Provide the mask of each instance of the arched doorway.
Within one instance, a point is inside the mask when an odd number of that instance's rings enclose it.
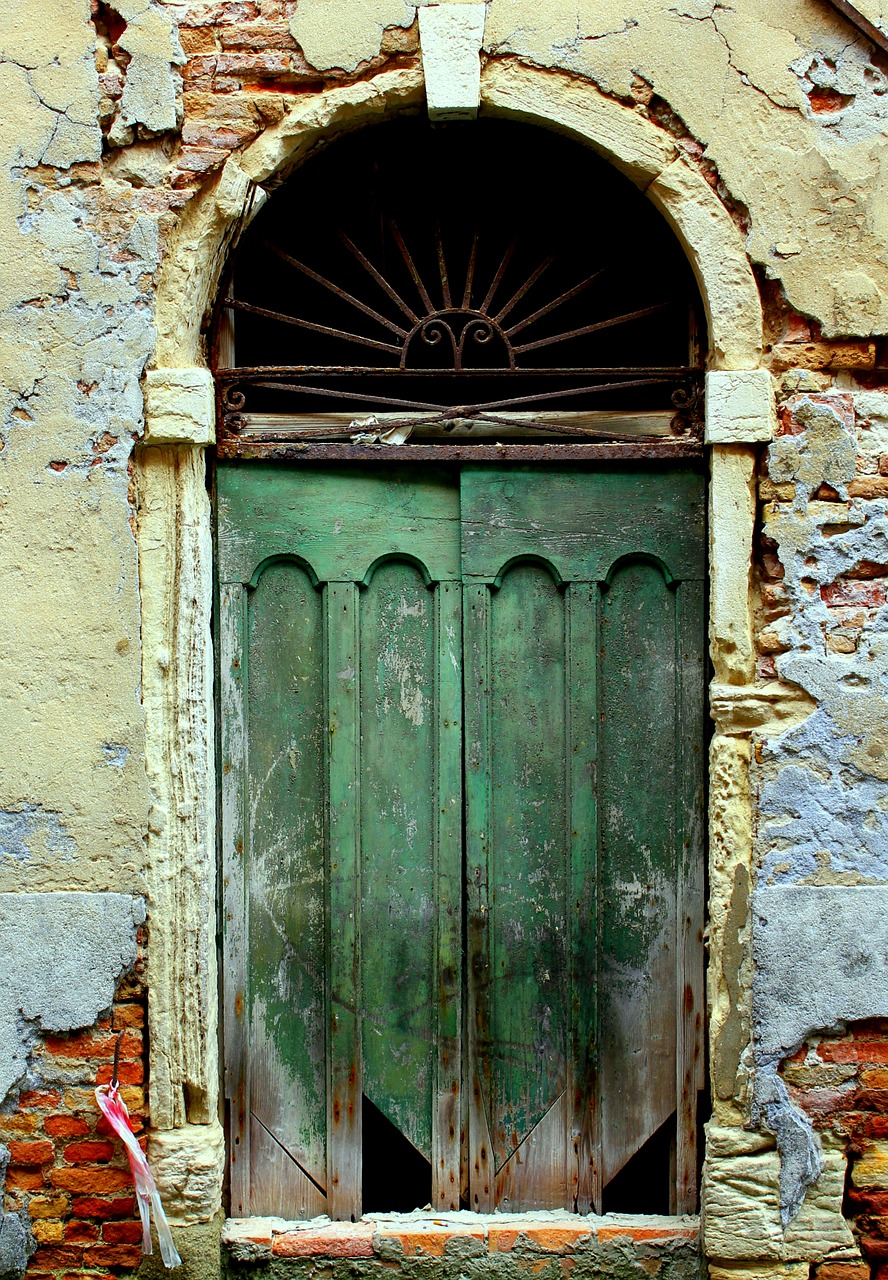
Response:
[[[216,345],[222,419],[218,468],[227,1009],[235,1009],[225,1047],[232,1130],[234,1212],[353,1217],[366,1207],[511,1208],[601,1208],[628,1162],[646,1148],[668,1208],[694,1207],[697,1093],[702,1084],[703,481],[697,420],[699,304],[683,255],[637,191],[588,152],[524,126],[493,124],[434,132],[411,120],[355,136],[310,162],[260,210],[237,250]],[[381,1154],[415,1179],[403,1205]],[[558,205],[567,172],[589,204]]]

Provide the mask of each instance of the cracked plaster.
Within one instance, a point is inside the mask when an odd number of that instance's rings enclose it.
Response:
[[[0,567],[8,606],[0,619],[0,656],[6,676],[0,694],[0,811],[9,842],[0,844],[0,887],[141,889],[145,800],[143,727],[139,691],[139,631],[136,556],[128,503],[130,453],[142,423],[141,373],[155,340],[143,293],[145,277],[156,269],[159,250],[156,219],[148,215],[120,220],[110,241],[99,232],[98,187],[64,177],[71,165],[91,165],[101,153],[93,32],[83,3],[44,3],[4,7],[0,17],[0,85],[5,105],[0,141],[0,256],[16,267],[0,275]],[[28,172],[40,164],[60,166],[62,177],[54,190]],[[109,769],[106,744],[113,744],[115,767]]]
[[[484,47],[492,58],[512,55],[539,66],[557,67],[589,79],[607,94],[632,103],[641,82],[670,107],[713,165],[734,201],[748,215],[747,246],[751,257],[783,285],[793,308],[821,322],[825,335],[868,335],[888,331],[888,264],[883,251],[888,232],[888,150],[883,143],[888,124],[886,81],[865,38],[826,5],[790,0],[776,8],[769,0],[747,0],[734,7],[705,0],[635,0],[628,10],[612,0],[591,7],[572,0],[492,0],[488,8]],[[337,23],[329,23],[329,0],[300,0],[291,28],[310,63],[320,69],[352,68],[378,55],[385,28],[410,24],[414,7],[401,0],[365,0],[337,10]],[[816,110],[812,89],[831,89],[842,96],[837,110]],[[874,0],[860,9],[874,21],[885,21]],[[835,270],[834,244],[843,244],[844,266]]]

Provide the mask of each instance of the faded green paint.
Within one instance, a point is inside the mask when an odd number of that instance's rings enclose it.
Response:
[[[322,1187],[326,1181],[326,1015],[324,985],[317,980],[325,965],[325,814],[327,793],[323,715],[323,616],[321,594],[298,564],[279,562],[268,565],[247,601],[248,772],[252,782],[248,805],[248,865],[251,1047],[251,1111],[255,1119]],[[265,1192],[283,1209],[293,1209],[292,1197],[268,1185]]]
[[[461,1181],[475,1209],[592,1208],[606,1182],[677,1107],[697,1042],[685,1033],[683,1003],[700,1012],[702,959],[683,939],[702,910],[700,884],[690,867],[700,857],[702,654],[703,480],[696,472],[469,466],[460,471],[291,468],[254,464],[219,469],[221,574],[246,587],[246,888],[250,1038],[242,1067],[261,1126],[251,1164],[252,1212],[285,1212],[294,1178],[305,1205],[341,1218],[360,1212],[362,1095],[368,1097],[432,1163],[435,1207],[458,1207]],[[461,1046],[461,981],[466,967],[465,1051]],[[462,770],[466,778],[465,863],[462,848]],[[286,1155],[269,1155],[268,1131]]]

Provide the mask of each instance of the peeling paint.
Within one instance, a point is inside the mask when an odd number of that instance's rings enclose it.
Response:
[[[46,854],[70,858],[77,850],[76,843],[69,834],[58,812],[49,811],[35,803],[25,803],[0,812],[0,857],[24,860],[31,857],[35,846],[42,846]]]

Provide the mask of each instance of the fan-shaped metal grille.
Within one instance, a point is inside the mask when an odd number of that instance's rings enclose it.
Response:
[[[274,193],[246,230],[235,253],[216,329],[215,352],[223,438],[279,439],[489,439],[490,433],[558,439],[618,437],[626,413],[641,414],[654,436],[694,436],[701,374],[699,298],[687,263],[665,224],[634,186],[589,151],[533,128],[496,121],[435,130],[415,119],[372,129],[329,147]]]

